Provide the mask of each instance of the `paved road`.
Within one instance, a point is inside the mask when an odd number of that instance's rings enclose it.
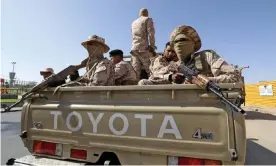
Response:
[[[266,113],[256,112],[249,112],[247,118],[246,122],[247,132],[247,153],[246,164],[251,165],[276,165],[276,134],[275,130],[276,124],[276,117],[275,113],[274,115]]]
[[[247,128],[247,155],[246,164],[251,165],[276,165],[276,134],[275,130],[276,122],[276,117],[270,114],[266,114],[258,112],[249,112],[246,122]],[[16,158],[29,154],[25,147],[24,149],[21,139],[17,136],[20,132],[20,116],[21,112],[13,112],[11,113],[2,113],[1,116],[1,153],[1,165],[5,163],[11,157]]]
[[[8,159],[14,157],[12,158],[17,158],[25,155],[29,153],[28,152],[26,148],[24,148],[24,146],[19,136],[21,128],[20,121],[21,111],[17,112],[7,113],[1,113],[1,165],[5,164]]]

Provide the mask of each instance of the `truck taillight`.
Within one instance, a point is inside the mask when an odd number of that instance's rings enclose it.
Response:
[[[51,142],[42,141],[34,140],[33,145],[33,151],[34,153],[50,155],[54,155],[61,156],[62,150],[62,144],[55,143]]]
[[[71,158],[79,159],[86,160],[87,158],[87,151],[86,150],[72,149],[71,150]]]
[[[168,159],[168,165],[220,165],[222,164],[221,161],[215,160],[199,159],[195,158],[179,157],[169,156]]]

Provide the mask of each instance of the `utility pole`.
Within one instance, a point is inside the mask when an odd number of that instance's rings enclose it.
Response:
[[[14,71],[14,67],[16,63],[17,62],[11,62],[12,66],[13,64],[13,68],[12,72],[9,73],[10,81],[10,87],[13,87],[15,80],[15,75],[16,73]]]
[[[12,72],[14,72],[14,67],[16,63],[17,62],[11,62],[12,66],[13,64],[13,68]]]

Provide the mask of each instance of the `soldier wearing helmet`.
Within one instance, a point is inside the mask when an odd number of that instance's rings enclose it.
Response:
[[[207,50],[199,51],[202,45],[201,40],[198,34],[195,29],[190,26],[184,25],[175,28],[171,34],[170,41],[171,45],[173,46],[176,53],[180,62],[188,66],[192,66],[196,68],[200,73],[208,77],[212,81],[216,83],[234,83],[240,81],[240,74],[238,70],[236,70],[234,66],[229,64],[213,50]]]

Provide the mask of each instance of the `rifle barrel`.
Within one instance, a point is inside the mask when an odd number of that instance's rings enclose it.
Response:
[[[5,112],[9,112],[12,108],[16,106],[27,98],[33,94],[31,93],[25,93],[25,96],[23,97],[17,102],[13,104],[6,108],[5,109],[4,113]]]
[[[237,112],[239,112],[243,114],[247,114],[246,113],[243,109],[238,107],[234,104],[224,97],[224,95],[215,90],[213,87],[209,87],[210,92],[211,91],[219,97],[223,102],[231,107]]]
[[[237,112],[239,112],[243,114],[247,114],[246,113],[242,108],[240,108],[227,99],[225,97],[221,91],[221,88],[212,82],[208,81],[209,79],[204,76],[201,76],[198,70],[195,68],[190,69],[189,67],[183,64],[181,64],[179,68],[179,72],[182,73],[185,77],[189,77],[193,76],[197,78],[202,78],[199,80],[202,80],[206,85],[206,89],[211,91],[212,92],[217,96],[218,96],[223,103],[228,105]],[[198,86],[200,86],[199,84]]]

